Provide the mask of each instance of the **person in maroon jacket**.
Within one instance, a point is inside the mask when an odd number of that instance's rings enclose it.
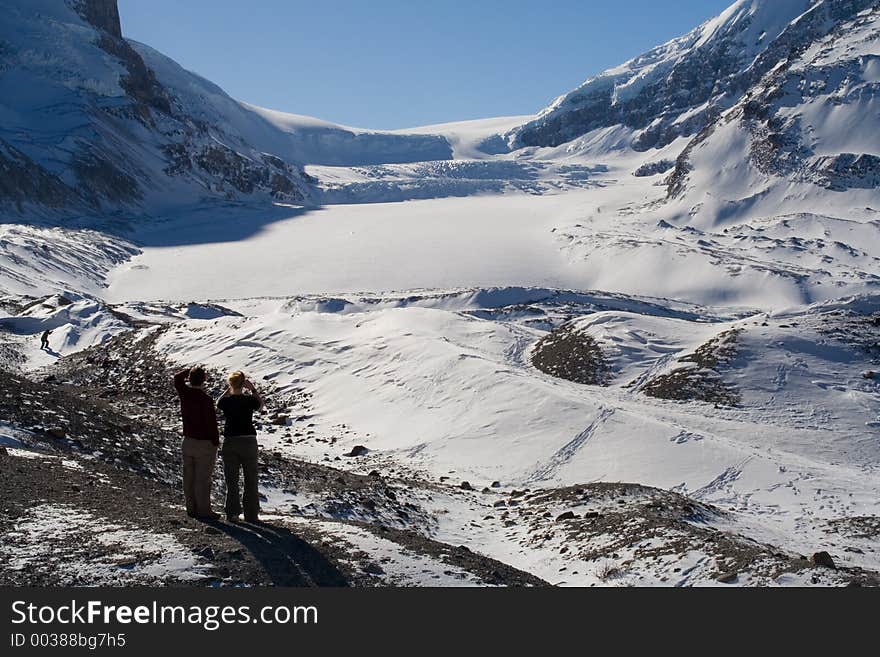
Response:
[[[219,442],[219,434],[214,402],[205,390],[206,374],[203,368],[196,367],[178,372],[174,377],[174,385],[180,398],[183,433],[182,453],[183,457],[183,482],[187,515],[203,520],[215,520],[220,516],[211,509],[211,489],[214,470],[216,465]]]

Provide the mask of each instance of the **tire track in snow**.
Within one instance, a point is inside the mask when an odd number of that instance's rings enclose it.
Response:
[[[698,500],[702,500],[713,493],[725,491],[742,476],[745,466],[754,458],[750,455],[738,464],[727,468],[714,479],[704,486],[692,492],[689,496]],[[738,497],[735,493],[733,497]]]
[[[536,470],[526,479],[526,483],[534,483],[548,479],[573,458],[578,451],[582,448],[615,412],[615,408],[602,407],[592,422],[588,425],[586,429],[565,445],[554,453],[546,463],[538,466]]]

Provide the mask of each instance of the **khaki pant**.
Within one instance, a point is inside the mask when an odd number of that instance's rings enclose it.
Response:
[[[257,521],[259,512],[258,473],[258,450],[256,436],[235,436],[224,440],[222,452],[224,467],[224,474],[227,488],[225,510],[227,516],[238,516],[244,511],[245,520]],[[240,500],[239,494],[239,482],[240,470],[244,475],[244,494]]]
[[[187,513],[192,516],[199,517],[207,517],[212,514],[211,501],[211,491],[212,481],[217,455],[217,447],[209,440],[199,440],[185,437],[182,444],[183,466],[183,482]]]

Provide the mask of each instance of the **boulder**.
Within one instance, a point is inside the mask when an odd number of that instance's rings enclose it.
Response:
[[[385,572],[378,563],[373,562],[369,562],[364,564],[362,568],[363,572],[372,575],[381,575]]]
[[[352,457],[357,457],[365,455],[368,453],[368,449],[361,445],[356,445],[347,453],[343,456]]]
[[[836,569],[836,565],[833,559],[829,553],[825,551],[821,551],[813,554],[810,559],[811,564],[816,567],[821,567],[833,569]]]

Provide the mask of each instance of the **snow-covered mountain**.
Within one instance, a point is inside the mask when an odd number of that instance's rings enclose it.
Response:
[[[878,150],[871,122],[876,62],[876,4],[867,0],[738,0],[723,13],[687,34],[589,80],[534,117],[386,132],[357,129],[258,107],[230,98],[223,90],[146,45],[123,39],[113,0],[1,0],[6,19],[0,29],[0,167],[0,204],[17,216],[156,215],[197,207],[206,201],[304,204],[368,202],[469,195],[515,189],[533,194],[579,186],[595,172],[570,159],[604,164],[631,153],[638,175],[668,174],[668,196],[680,219],[698,214],[711,223],[744,217],[761,202],[797,213],[817,206],[773,182],[780,176],[793,183],[808,182],[825,190],[857,190],[862,208],[873,205]],[[565,161],[563,169],[546,163]]]
[[[12,216],[153,215],[219,200],[226,201],[303,203],[311,200],[310,181],[301,164],[378,164],[450,158],[452,148],[442,136],[402,135],[350,129],[302,117],[274,113],[233,100],[217,86],[186,70],[147,46],[128,41],[122,35],[115,0],[1,0],[0,39],[0,207]]]
[[[621,125],[632,130],[631,146],[637,150],[662,147],[679,137],[697,134],[717,114],[735,103],[767,72],[859,12],[875,4],[869,0],[737,0],[719,16],[708,21],[691,32],[588,80],[575,90],[560,97],[533,120],[511,132],[514,146],[559,146],[595,130]]]
[[[874,218],[880,184],[880,141],[876,129],[880,120],[880,6],[875,2],[827,2],[814,4],[779,36],[787,51],[785,58],[764,53],[752,68],[756,80],[732,107],[714,115],[682,151],[667,185],[669,197],[697,222],[729,223],[760,214],[782,214],[806,210],[861,220]]]
[[[115,1],[0,0],[0,335],[0,462],[15,463],[0,480],[0,583],[402,584],[739,585],[880,584],[880,246],[877,85],[880,81],[880,3],[855,0],[741,0],[698,29],[589,81],[536,116],[491,119],[380,132],[345,127],[242,103],[145,45],[121,39]],[[208,535],[179,513],[176,405],[168,376],[193,361],[205,364],[217,386],[229,369],[243,369],[267,391],[268,409],[259,419],[262,505],[272,531],[257,537],[240,528]],[[136,519],[118,504],[118,489],[141,501]],[[52,328],[50,349],[38,348],[38,336]],[[262,560],[240,547],[260,543]]]

